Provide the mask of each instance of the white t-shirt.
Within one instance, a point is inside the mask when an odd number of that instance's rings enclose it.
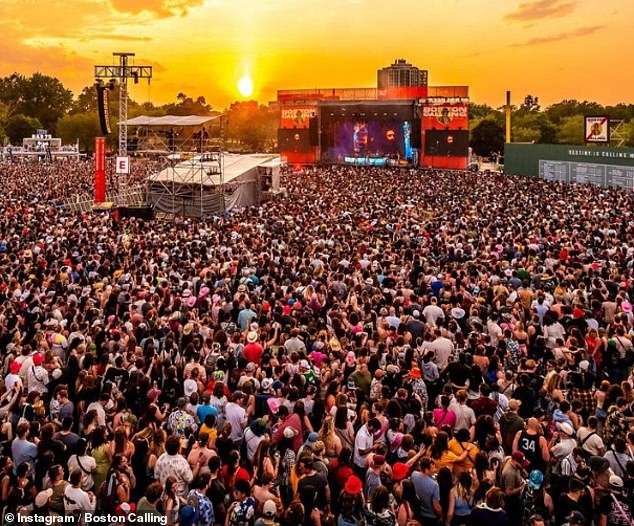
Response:
[[[472,425],[474,425],[476,421],[475,413],[471,408],[466,405],[459,404],[455,399],[450,405],[449,409],[453,410],[456,416],[456,420],[454,425],[453,430],[456,431],[460,429],[470,429]]]
[[[559,443],[555,445],[551,448],[551,455],[558,459],[563,458],[570,454],[577,445],[576,439],[570,437],[562,438]]]
[[[79,457],[74,453],[69,459],[68,462],[69,473],[78,468],[82,472],[83,476],[81,484],[81,489],[88,491],[92,489],[94,485],[92,474],[96,469],[96,461],[92,456],[86,455]]]
[[[363,455],[360,454],[360,450],[365,450],[371,447],[374,443],[374,439],[372,435],[367,429],[367,425],[363,425],[356,434],[354,447],[353,460],[355,465],[361,468],[365,468],[367,454]]]
[[[444,370],[447,366],[449,362],[449,357],[454,353],[454,345],[448,338],[442,337],[438,337],[432,342],[431,349],[434,353],[434,362],[440,371]]]
[[[585,427],[581,427],[577,432],[577,436],[579,445],[586,451],[592,455],[597,456],[603,454],[600,452],[605,451],[605,446],[603,441],[601,437],[595,432],[591,431]],[[593,432],[592,436],[588,436]]]
[[[189,378],[184,381],[183,388],[183,392],[185,397],[188,398],[195,392],[197,392],[198,387],[196,381],[190,378]]]
[[[423,309],[422,314],[426,321],[428,325],[432,326],[436,326],[437,319],[444,318],[444,313],[442,309],[436,305],[428,305]]]
[[[85,491],[80,488],[76,488],[71,485],[68,485],[65,490],[64,495],[64,509],[67,514],[75,511],[88,512],[94,511],[96,507],[96,499],[94,496],[90,497]]]
[[[106,426],[106,413],[104,408],[102,404],[98,401],[93,402],[87,407],[86,412],[89,412],[94,409],[97,413],[98,425],[102,426]]]
[[[230,437],[234,442],[240,440],[243,435],[243,426],[246,425],[246,410],[239,405],[233,402],[228,402],[225,407],[225,418],[227,422],[231,423],[232,429]]]

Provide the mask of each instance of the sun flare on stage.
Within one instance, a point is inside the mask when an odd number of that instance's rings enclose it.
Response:
[[[254,88],[253,80],[248,73],[245,73],[239,80],[237,85],[239,93],[244,97],[249,97],[253,94]]]

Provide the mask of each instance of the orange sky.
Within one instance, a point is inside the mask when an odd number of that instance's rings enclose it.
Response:
[[[429,71],[430,85],[470,85],[472,100],[497,106],[503,104],[505,89],[511,89],[516,103],[528,93],[539,96],[542,106],[566,98],[595,100],[603,103],[634,102],[634,71],[632,67],[634,4],[631,0],[521,0],[66,0],[0,0],[0,29],[3,33],[0,74],[42,72],[57,76],[74,91],[92,82],[93,63],[110,63],[112,51],[135,51],[138,63],[155,65],[153,86],[136,85],[131,96],[141,102],[148,100],[158,104],[173,100],[180,90],[194,97],[202,94],[219,110],[240,97],[236,87],[239,78],[248,70],[255,83],[254,97],[264,102],[275,99],[276,89],[322,87],[363,87],[376,85],[376,71],[400,56]]]

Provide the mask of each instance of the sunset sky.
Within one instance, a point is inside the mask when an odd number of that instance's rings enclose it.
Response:
[[[112,62],[112,51],[135,51],[138,63],[155,65],[151,88],[141,83],[132,90],[134,100],[159,104],[174,100],[178,91],[193,96],[203,95],[219,110],[240,97],[236,83],[247,71],[254,81],[254,97],[263,102],[274,100],[277,89],[324,87],[375,87],[377,69],[401,57],[429,71],[430,85],[470,85],[472,101],[501,106],[506,88],[512,90],[516,102],[529,93],[538,96],[543,106],[567,98],[595,100],[605,104],[634,101],[633,35],[634,4],[633,0],[536,0],[40,0],[0,0],[0,26],[2,33],[0,75],[39,71],[59,77],[66,86],[76,91],[93,82],[93,64]]]

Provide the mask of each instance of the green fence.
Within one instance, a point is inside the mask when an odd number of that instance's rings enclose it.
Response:
[[[589,183],[604,186],[613,186],[634,190],[634,148],[609,148],[594,146],[563,145],[523,144],[505,144],[504,172],[509,174],[530,176],[543,178],[548,180],[572,183]]]

